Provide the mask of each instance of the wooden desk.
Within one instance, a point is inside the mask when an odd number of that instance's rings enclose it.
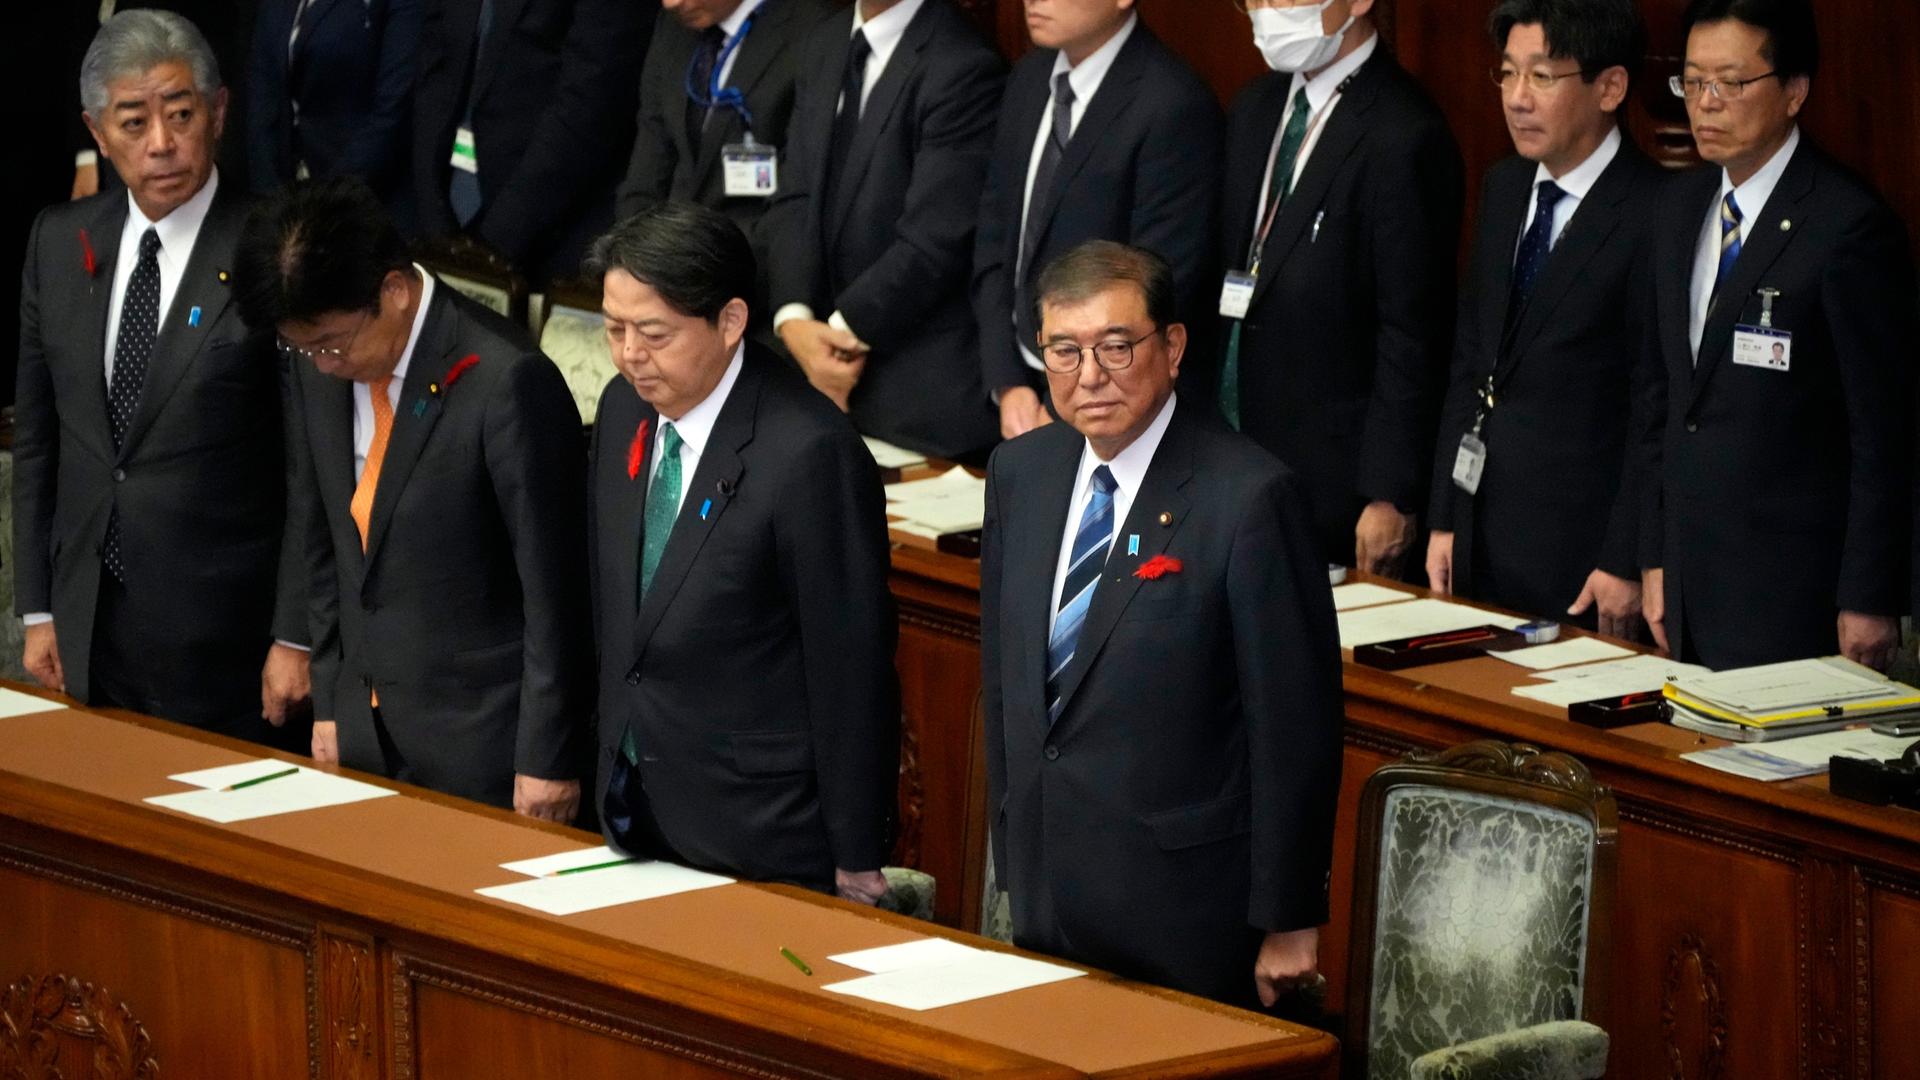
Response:
[[[1331,1002],[1344,1001],[1355,826],[1360,788],[1371,771],[1409,752],[1491,737],[1572,753],[1615,790],[1621,811],[1620,862],[1609,1017],[1612,1077],[1747,1080],[1778,1077],[1920,1078],[1920,1047],[1912,1036],[1920,1004],[1920,812],[1873,808],[1832,797],[1822,778],[1773,784],[1745,780],[1681,761],[1677,754],[1719,742],[1656,723],[1606,733],[1571,724],[1563,711],[1510,695],[1527,678],[1521,668],[1482,658],[1391,673],[1346,664],[1346,744],[1333,878],[1333,920],[1321,942]],[[961,753],[978,755],[976,731],[956,732],[959,704],[914,682],[936,661],[972,664],[966,671],[938,671],[935,686],[977,686],[977,564],[916,552],[896,554],[894,569],[903,622],[901,672],[908,700],[921,702],[918,759],[952,772]],[[982,858],[977,795],[966,818],[951,818],[960,805],[934,802],[928,785],[919,850],[928,856],[959,850],[965,881],[977,881]]]
[[[831,954],[949,931],[784,887],[734,885],[558,919],[474,895],[474,888],[516,880],[498,863],[594,845],[599,838],[389,783],[403,795],[220,827],[143,804],[141,798],[183,788],[166,775],[260,757],[258,749],[154,721],[64,710],[0,720],[0,988],[0,1073],[32,1053],[63,1006],[58,976],[101,988],[95,1001],[78,994],[65,1019],[82,1016],[122,1065],[98,1074],[67,1050],[67,1075],[134,1077],[149,1053],[169,1077],[551,1077],[1324,1076],[1336,1046],[1328,1036],[1099,974],[918,1014],[826,993],[820,985],[859,974],[825,959]],[[777,952],[784,945],[811,962],[817,975],[803,976]],[[135,1021],[152,1037],[148,1050],[136,1046]]]

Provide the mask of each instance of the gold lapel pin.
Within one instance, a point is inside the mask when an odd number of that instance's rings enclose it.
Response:
[[[1173,516],[1170,512],[1162,511],[1157,519],[1162,526],[1170,526],[1173,520]]]
[[[228,271],[224,270],[220,270],[217,274],[218,281],[224,284],[230,282],[230,275]]]
[[[1790,219],[1782,219],[1779,227],[1782,232],[1790,231],[1792,227],[1792,223]]]

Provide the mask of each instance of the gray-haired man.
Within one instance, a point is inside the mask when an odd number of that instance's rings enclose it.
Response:
[[[128,190],[49,207],[36,220],[23,270],[14,481],[16,607],[27,623],[25,666],[42,683],[92,704],[124,707],[238,736],[304,750],[306,732],[275,728],[307,690],[306,654],[286,644],[307,642],[302,592],[280,572],[285,518],[281,393],[270,337],[249,331],[230,304],[229,269],[246,208],[239,191],[222,185],[213,160],[227,105],[217,66],[201,32],[177,14],[123,11],[103,25],[83,61],[80,79],[87,126]]]

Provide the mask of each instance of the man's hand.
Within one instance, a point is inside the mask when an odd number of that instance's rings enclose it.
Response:
[[[1642,614],[1654,643],[1662,654],[1672,656],[1664,621],[1664,576],[1662,567],[1642,570]]]
[[[307,700],[311,693],[309,653],[276,642],[270,649],[262,671],[261,692],[262,715],[275,727],[283,726],[291,709]]]
[[[889,887],[881,870],[851,871],[835,868],[835,891],[839,897],[869,906],[875,906],[889,891]]]
[[[311,738],[311,756],[317,764],[338,764],[339,760],[337,722],[330,720],[315,720]]]
[[[1597,568],[1591,572],[1575,602],[1569,608],[1567,614],[1574,616],[1582,615],[1590,606],[1598,605],[1598,630],[1601,634],[1632,640],[1638,640],[1638,623],[1641,617],[1643,588],[1641,583],[1621,578]]]
[[[1393,504],[1382,500],[1370,502],[1363,511],[1356,526],[1356,568],[1364,572],[1392,577],[1396,576],[1416,529],[1415,517],[1401,513]]]
[[[1004,439],[1011,439],[1052,421],[1051,417],[1035,391],[1029,387],[1018,386],[1005,389],[1002,393],[999,404],[1001,434]]]
[[[23,666],[44,688],[61,692],[65,691],[64,673],[58,651],[54,622],[48,621],[25,627]]]
[[[837,329],[825,322],[807,319],[791,319],[781,325],[778,333],[814,387],[834,401],[843,412],[848,411],[850,395],[862,376],[868,349],[853,333]]]
[[[1425,564],[1429,589],[1440,595],[1451,595],[1453,570],[1454,532],[1433,531],[1430,535]]]
[[[70,200],[77,200],[97,194],[99,190],[99,165],[76,166],[70,194]]]
[[[1300,930],[1268,933],[1262,943],[1255,965],[1256,988],[1262,1007],[1272,1007],[1281,996],[1317,975],[1317,949],[1319,934],[1317,926]]]
[[[565,824],[571,823],[580,808],[581,785],[579,780],[546,780],[522,774],[515,774],[513,804],[515,811],[523,816]]]
[[[1842,610],[1837,618],[1837,635],[1841,654],[1847,658],[1881,671],[1889,666],[1900,645],[1900,627],[1897,617],[1864,614]]]

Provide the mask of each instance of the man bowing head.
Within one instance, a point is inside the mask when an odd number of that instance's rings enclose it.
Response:
[[[879,472],[848,419],[773,354],[745,341],[757,265],[746,237],[727,216],[692,203],[657,203],[621,223],[592,246],[587,270],[604,281],[603,313],[616,376],[602,396],[594,432],[591,475],[595,623],[600,657],[601,786],[607,839],[623,849],[754,879],[787,881],[872,904],[887,891],[880,870],[890,849],[898,762],[898,693],[892,662],[897,629],[887,584],[888,548]]]
[[[1185,327],[1171,322],[1174,290],[1167,263],[1147,251],[1092,241],[1060,257],[1039,278],[1039,350],[1062,424],[1045,426],[1001,446],[990,460],[981,584],[983,685],[994,865],[1010,896],[1016,943],[1243,1007],[1264,1004],[1316,974],[1317,926],[1325,920],[1333,815],[1341,762],[1339,652],[1325,568],[1289,471],[1252,441],[1227,431],[1172,391],[1186,345]]]

